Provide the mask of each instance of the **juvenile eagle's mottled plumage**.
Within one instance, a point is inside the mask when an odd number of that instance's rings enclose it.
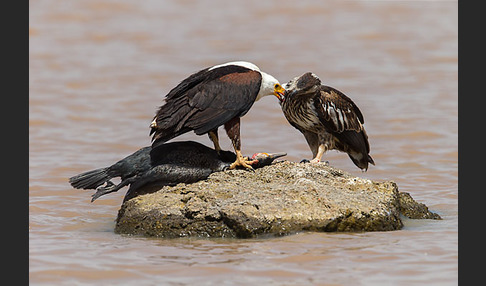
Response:
[[[289,123],[303,134],[313,154],[312,162],[319,162],[326,151],[335,149],[347,153],[355,165],[361,169],[367,171],[369,162],[374,165],[374,161],[369,154],[370,150],[367,133],[364,128],[364,118],[360,110],[351,99],[338,90],[328,86],[322,85],[320,79],[314,74],[309,72],[293,79],[284,85],[286,92],[280,99],[282,110]]]

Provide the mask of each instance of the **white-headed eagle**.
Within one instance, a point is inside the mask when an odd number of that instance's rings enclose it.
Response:
[[[244,158],[241,153],[240,126],[240,117],[244,116],[250,109],[255,101],[267,95],[283,96],[284,90],[277,79],[261,70],[254,64],[242,61],[226,63],[203,69],[189,76],[172,89],[165,97],[165,102],[158,110],[151,124],[152,146],[154,147],[189,131],[194,131],[197,135],[208,134],[218,152],[221,150],[219,143],[217,130],[223,124],[227,134],[231,140],[237,156],[236,161],[231,165],[230,169],[240,166],[250,169],[253,162]]]

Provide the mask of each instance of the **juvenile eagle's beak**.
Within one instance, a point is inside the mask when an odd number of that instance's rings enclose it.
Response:
[[[281,85],[277,85],[276,87],[275,85],[274,91],[274,95],[281,101],[285,100],[284,99],[284,96],[285,90]]]

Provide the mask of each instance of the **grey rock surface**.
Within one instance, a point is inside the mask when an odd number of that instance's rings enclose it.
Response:
[[[278,236],[304,231],[384,231],[397,230],[403,227],[401,215],[411,218],[441,219],[439,215],[430,212],[424,204],[418,203],[407,193],[400,193],[396,184],[392,181],[378,182],[353,176],[323,163],[315,164],[281,161],[251,172],[244,170],[229,170],[211,174],[208,179],[190,184],[180,184],[171,187],[167,186],[153,193],[139,196],[124,202],[119,211],[115,228],[115,233],[162,237],[179,237],[183,236],[248,238],[260,236]]]

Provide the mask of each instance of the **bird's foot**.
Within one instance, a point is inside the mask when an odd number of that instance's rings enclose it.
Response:
[[[109,181],[107,181],[105,185],[106,186],[101,186],[96,189],[97,190],[107,191],[111,191],[112,189],[116,188],[116,186],[113,182]]]
[[[234,169],[238,167],[242,167],[248,170],[253,171],[254,171],[253,167],[251,165],[259,162],[257,161],[259,160],[249,160],[249,158],[248,157],[238,156],[237,157],[236,161],[231,164],[228,169]]]
[[[92,196],[91,202],[93,202],[99,197],[112,192],[117,191],[116,186],[113,182],[109,181],[108,181],[104,187],[101,187],[101,186],[97,188],[95,193]]]
[[[304,159],[300,162],[302,163],[306,163],[319,164],[329,165],[329,161],[322,161],[319,159],[313,158],[315,159],[310,160],[310,161],[306,159]]]
[[[95,193],[90,197],[92,197],[91,202],[93,202],[98,198],[108,193],[111,193],[104,188],[97,188]]]

